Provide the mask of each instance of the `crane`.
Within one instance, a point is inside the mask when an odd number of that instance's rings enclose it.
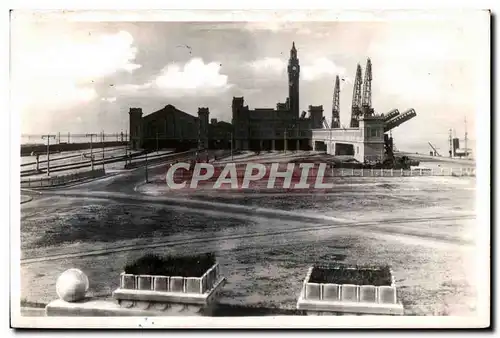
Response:
[[[433,150],[435,154],[435,155],[440,156],[441,156],[438,152],[436,148],[430,143],[432,142],[428,142],[428,143]]]
[[[384,121],[386,122],[394,118],[399,115],[400,115],[400,113],[398,109],[394,109],[388,112],[388,113],[384,115]]]
[[[385,122],[384,132],[387,132],[407,121],[413,118],[417,115],[414,109],[412,108],[403,113],[394,117],[394,118],[390,119],[386,121]]]
[[[330,127],[327,122],[325,117],[323,115],[322,119],[323,127],[326,129],[330,129]]]
[[[351,116],[350,127],[355,128],[359,127],[359,118],[361,114],[362,94],[361,96],[362,80],[362,70],[360,64],[358,64],[357,67],[355,80],[354,84],[352,104],[351,112]]]
[[[371,88],[372,74],[372,66],[371,61],[368,57],[365,72],[365,76],[363,84],[362,101],[362,114],[365,116],[370,116],[374,115],[374,111],[372,108],[372,92]]]
[[[337,75],[336,77],[334,91],[332,109],[332,116],[331,127],[334,128],[339,128],[340,126],[340,120],[339,101],[340,87],[339,80],[339,76]]]

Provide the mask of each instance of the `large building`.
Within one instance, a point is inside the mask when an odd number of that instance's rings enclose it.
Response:
[[[198,108],[197,117],[184,112],[171,105],[168,105],[161,109],[148,115],[144,116],[141,108],[130,108],[129,115],[130,127],[130,145],[132,149],[147,148],[145,149],[166,148],[195,148],[199,146],[201,148],[208,148],[209,138],[209,129],[215,127],[209,125],[209,108]]]
[[[306,118],[306,112],[299,113],[300,93],[299,89],[300,67],[297,51],[293,42],[288,63],[288,73],[289,93],[285,103],[277,103],[276,108],[260,108],[250,109],[245,103],[243,97],[233,97],[232,106],[232,123],[234,127],[235,148],[245,150],[281,150],[286,149],[293,150],[297,149],[306,150],[312,149],[311,141],[312,137],[311,130],[322,126],[323,112],[323,106],[309,106],[309,114]]]

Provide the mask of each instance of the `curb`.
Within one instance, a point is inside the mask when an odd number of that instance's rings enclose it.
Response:
[[[33,197],[26,195],[23,196],[27,197],[27,199],[23,200],[21,200],[20,205],[21,204],[23,204],[29,202],[33,200]],[[21,195],[21,199],[22,199],[23,195]]]

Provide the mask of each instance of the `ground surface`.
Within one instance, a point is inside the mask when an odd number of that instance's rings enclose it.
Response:
[[[337,261],[348,264],[391,265],[407,314],[426,315],[471,315],[475,313],[476,293],[474,275],[468,272],[475,261],[475,237],[479,229],[475,219],[475,182],[474,178],[444,177],[367,178],[338,178],[336,188],[330,193],[285,195],[278,193],[204,192],[200,195],[158,195],[158,189],[152,184],[140,186],[144,177],[143,168],[132,172],[101,180],[62,191],[36,195],[33,200],[21,206],[21,246],[22,250],[21,281],[22,297],[28,301],[45,303],[54,300],[56,277],[69,267],[81,268],[89,277],[92,294],[108,297],[119,284],[119,275],[125,264],[147,252],[178,255],[209,252],[215,252],[221,267],[221,272],[228,280],[221,297],[221,303],[238,305],[245,304],[294,309],[307,270],[313,264],[325,264]],[[164,174],[164,166],[151,169],[151,177]],[[174,204],[171,199],[183,197],[185,202]],[[195,209],[190,200],[198,201]]]

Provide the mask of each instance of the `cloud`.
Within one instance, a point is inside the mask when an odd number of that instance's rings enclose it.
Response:
[[[327,58],[321,57],[319,58],[305,58],[305,60],[301,66],[301,80],[308,81],[312,81],[327,77],[339,75],[345,82],[349,83],[352,81],[345,75],[346,69],[337,65],[335,62]],[[248,63],[253,72],[265,76],[273,77],[279,74],[285,74],[287,67],[287,61],[279,58],[266,57]]]
[[[115,97],[110,97],[106,98],[101,98],[102,101],[105,101],[111,103],[116,102],[117,98]]]
[[[219,73],[221,68],[220,64],[213,62],[205,64],[202,59],[198,58],[192,59],[183,66],[176,64],[169,65],[163,69],[161,74],[155,79],[154,84],[162,89],[198,90],[209,89],[225,89],[228,85],[228,77]]]
[[[98,97],[92,83],[102,78],[120,71],[124,71],[130,73],[142,66],[134,63],[138,48],[133,47],[134,38],[127,32],[121,31],[115,34],[102,35],[79,40],[65,35],[63,31],[60,36],[49,35],[35,38],[33,32],[28,32],[27,39],[13,48],[13,67],[12,76],[13,102],[21,111],[33,105],[45,105],[47,109],[69,108],[74,105],[93,100]]]
[[[248,64],[254,72],[260,72],[268,74],[270,72],[274,74],[280,74],[286,71],[287,61],[282,59],[270,57],[265,57],[265,58],[253,61]]]
[[[216,62],[205,63],[201,58],[194,58],[184,64],[174,63],[165,66],[159,74],[153,77],[150,81],[143,84],[130,84],[120,85],[115,88],[122,93],[132,94],[135,92],[148,91],[154,94],[170,97],[197,95],[207,96],[214,95],[225,91],[232,87],[228,82],[228,76],[220,73],[221,65]]]
[[[313,81],[321,78],[334,76],[337,75],[343,76],[346,71],[344,68],[340,67],[333,61],[327,58],[317,58],[306,64],[301,68],[302,78],[305,81]]]
[[[276,32],[287,30],[290,30],[291,28],[295,28],[295,23],[284,21],[266,21],[258,22],[260,21],[257,21],[253,22],[248,22],[244,24],[243,28],[248,31],[262,31],[260,30]]]

